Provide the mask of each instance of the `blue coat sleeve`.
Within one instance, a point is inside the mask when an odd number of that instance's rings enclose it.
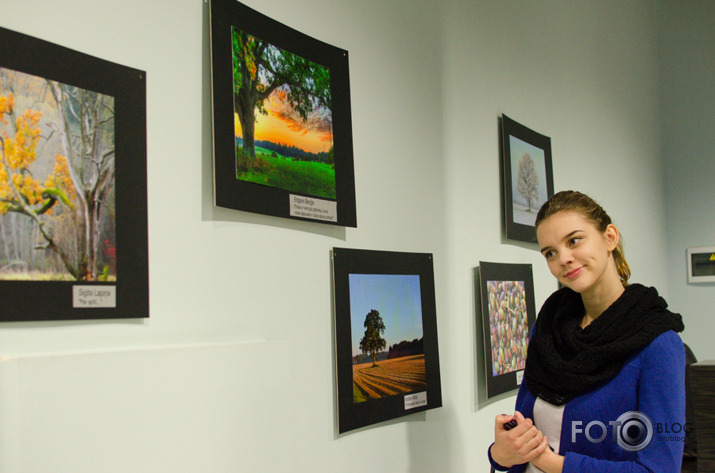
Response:
[[[566,452],[563,473],[677,473],[681,469],[684,434],[681,429],[685,422],[685,357],[683,344],[680,338],[675,332],[670,331],[662,334],[653,341],[642,353],[642,372],[636,387],[638,398],[638,411],[644,413],[650,419],[653,430],[652,441],[644,448],[634,453],[634,460],[618,461],[598,459],[574,452]],[[678,429],[679,434],[668,433]]]

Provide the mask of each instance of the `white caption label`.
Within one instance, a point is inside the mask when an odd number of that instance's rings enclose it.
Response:
[[[300,217],[333,222],[337,222],[337,202],[311,198],[303,196],[289,194],[290,204],[290,215]]]
[[[116,286],[96,285],[98,286],[73,286],[73,308],[116,308]]]
[[[522,382],[524,374],[524,370],[521,370],[516,372],[516,379],[517,385],[520,385]]]
[[[405,410],[407,410],[418,407],[427,405],[427,392],[422,392],[404,396],[404,400]]]

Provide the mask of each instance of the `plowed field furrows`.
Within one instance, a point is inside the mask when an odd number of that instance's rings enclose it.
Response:
[[[353,383],[363,395],[365,399],[354,398],[354,402],[360,402],[364,400],[376,399],[402,393],[426,389],[425,361],[423,354],[380,361],[374,367],[372,362],[353,365]]]

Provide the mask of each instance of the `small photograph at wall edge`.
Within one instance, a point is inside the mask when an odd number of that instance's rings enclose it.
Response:
[[[710,283],[715,282],[715,246],[711,247],[691,247],[687,249],[687,257],[688,279],[688,283]]]

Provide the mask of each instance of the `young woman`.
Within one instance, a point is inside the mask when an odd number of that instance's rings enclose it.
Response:
[[[495,423],[495,441],[489,448],[489,459],[493,469],[531,473],[610,472],[677,473],[681,469],[685,418],[684,371],[685,367],[683,343],[675,332],[683,331],[682,317],[665,309],[667,305],[654,288],[628,282],[630,270],[624,256],[618,230],[604,210],[588,196],[575,191],[564,191],[556,194],[541,207],[536,220],[537,240],[551,272],[564,287],[551,295],[543,305],[533,329],[528,349],[524,378],[518,393],[514,415],[497,416]]]

